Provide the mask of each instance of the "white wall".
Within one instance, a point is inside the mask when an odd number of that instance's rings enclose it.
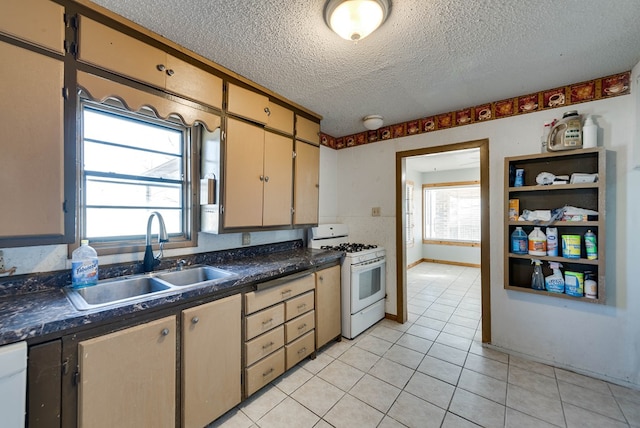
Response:
[[[422,219],[423,208],[421,191],[422,189],[422,172],[406,167],[406,180],[414,182],[414,227],[413,231],[414,245],[405,247],[406,261],[406,265],[410,265],[415,262],[420,261],[423,257],[422,230]]]
[[[323,188],[321,192],[336,192],[338,221],[348,224],[354,240],[376,243],[386,248],[388,256],[386,312],[396,314],[395,187],[395,152],[400,151],[488,138],[489,142],[491,281],[492,342],[495,346],[539,360],[640,388],[640,289],[637,285],[640,274],[640,265],[637,261],[640,253],[640,170],[633,170],[632,144],[638,119],[635,94],[582,104],[568,108],[540,112],[344,149],[337,152],[337,182],[335,188]],[[539,141],[544,121],[561,116],[564,111],[575,109],[582,114],[593,114],[600,129],[600,145],[606,146],[611,163],[615,166],[607,185],[609,202],[607,212],[607,305],[601,305],[505,290],[503,273],[504,219],[503,162],[505,157],[539,152]],[[371,217],[371,209],[374,205],[381,207],[382,216]],[[632,77],[634,83],[638,77],[640,63],[634,70]]]
[[[423,258],[444,261],[456,262],[480,265],[480,247],[445,245],[423,244],[422,250]],[[480,180],[480,169],[479,168],[468,168],[456,170],[448,170],[432,172],[427,172],[422,174],[422,181],[424,184],[449,182],[468,181],[475,181]]]

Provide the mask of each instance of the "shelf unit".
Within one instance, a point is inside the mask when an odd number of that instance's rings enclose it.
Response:
[[[594,148],[505,158],[505,289],[601,304],[605,304],[605,221],[606,151],[602,148]],[[525,210],[552,210],[566,205],[598,211],[597,219],[585,221],[555,221],[547,226],[558,228],[558,256],[539,256],[523,255],[511,253],[511,233],[520,225],[527,235],[538,225],[544,233],[546,224],[542,222],[508,220],[509,199],[519,199],[519,215]],[[593,272],[597,279],[598,293],[596,299],[531,289],[531,276],[534,268],[530,260],[535,258],[543,261],[543,273],[545,277],[552,273],[547,262],[559,262],[563,265],[561,271]],[[598,182],[592,183],[544,185],[536,185],[536,176],[543,171],[557,175],[570,175],[574,173],[598,173]],[[562,235],[581,235],[581,258],[562,258]],[[583,236],[589,229],[597,236],[598,257],[595,261],[587,259]],[[519,187],[510,186],[510,168],[524,169],[524,185]]]

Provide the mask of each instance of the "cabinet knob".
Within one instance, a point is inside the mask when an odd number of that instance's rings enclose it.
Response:
[[[173,71],[175,70],[169,69],[167,71],[166,69],[166,74],[169,76],[173,76],[175,72]]]
[[[260,181],[264,181],[265,177],[262,175],[259,176]]]
[[[269,180],[269,176],[265,176],[264,179],[265,182],[268,182]]]
[[[168,328],[164,328],[161,332],[162,337],[163,336],[165,336],[169,335],[170,331]]]
[[[160,72],[165,71],[166,67],[164,66],[166,65],[160,64],[157,65],[157,70],[162,71]]]
[[[270,112],[271,113],[269,108],[267,106],[266,108],[265,106],[264,111],[267,115],[268,116],[270,116]]]
[[[322,274],[320,277],[319,275],[319,280],[322,281],[324,280]]]
[[[199,322],[199,318],[197,317],[193,317],[191,321],[193,325],[194,324],[197,324]]]

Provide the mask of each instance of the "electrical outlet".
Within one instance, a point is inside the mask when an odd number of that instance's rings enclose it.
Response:
[[[4,251],[0,250],[0,271],[3,271],[5,268],[3,252]]]
[[[371,215],[375,217],[378,216],[380,216],[381,208],[379,207],[373,207],[372,209],[372,213]]]
[[[249,232],[245,232],[243,233],[242,234],[242,245],[250,245],[251,241],[251,237]]]

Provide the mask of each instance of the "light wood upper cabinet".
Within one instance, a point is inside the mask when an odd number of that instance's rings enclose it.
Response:
[[[229,83],[228,86],[228,94],[227,111],[232,114],[266,125],[269,121],[269,110],[270,104],[267,97],[251,90]]]
[[[294,224],[298,225],[305,224],[317,224],[318,220],[319,178],[319,147],[296,140],[296,150],[294,180]]]
[[[64,67],[62,61],[5,43],[0,41],[0,55],[4,64],[0,69],[0,109],[3,113],[0,117],[0,124],[3,134],[0,161],[0,192],[2,196],[2,208],[0,212],[0,237],[13,237],[26,238],[46,235],[62,237],[65,233],[63,205],[65,200],[64,189],[64,175],[63,104],[62,89],[64,85]]]
[[[239,403],[241,398],[241,294],[225,298],[182,311],[182,426],[198,428],[205,426]]]
[[[315,294],[316,302],[315,312],[316,320],[315,330],[316,334],[316,345],[318,349],[341,335],[341,269],[339,265],[324,269],[315,273],[316,281],[316,290]]]
[[[296,139],[298,139],[315,145],[319,145],[320,137],[320,124],[305,118],[299,115],[296,115]]]
[[[268,113],[268,121],[266,125],[267,128],[279,131],[293,136],[294,130],[294,115],[293,111],[272,102],[269,102]]]
[[[223,222],[225,228],[287,225],[291,224],[292,164],[293,144],[290,138],[266,132],[260,127],[228,117],[227,122],[225,160],[224,203]]]
[[[222,79],[143,42],[81,15],[79,26],[79,35],[78,60],[103,69],[109,70],[121,75],[201,102],[214,107],[222,108]]]
[[[12,1],[3,1],[0,17],[0,32],[8,35],[62,54],[64,53],[64,34],[65,30],[64,15],[64,7],[49,0],[16,0]],[[5,65],[10,63],[5,61]]]
[[[145,426],[162,427],[175,427],[176,359],[176,316],[171,316],[78,343],[80,382],[78,386],[78,426],[96,428],[129,427],[136,428]]]
[[[263,226],[282,225],[286,225],[291,223],[292,194],[292,182],[293,174],[292,167],[293,145],[293,139],[269,132],[265,132],[264,159],[264,172],[265,178],[263,192],[264,197],[263,202]]]

